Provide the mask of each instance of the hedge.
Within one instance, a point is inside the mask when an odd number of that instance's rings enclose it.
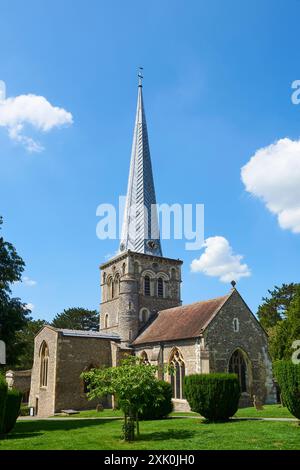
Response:
[[[169,415],[173,411],[172,394],[172,388],[170,383],[163,381],[158,381],[157,386],[149,395],[146,405],[143,410],[144,411],[138,415],[141,420],[161,419]]]
[[[283,401],[284,405],[287,407],[291,414],[300,420],[300,364],[294,364],[289,361],[276,361],[273,368],[275,376],[280,388]]]
[[[15,424],[20,412],[21,403],[22,399],[22,394],[20,391],[13,389],[9,389],[7,392],[7,397],[5,410],[4,421],[4,433],[6,434],[10,432],[14,428]]]
[[[240,395],[240,385],[236,374],[220,373],[212,373],[210,374],[197,374],[186,376],[184,380],[184,387],[185,395],[188,401],[192,411],[197,412],[210,421],[226,421],[237,412]]]
[[[5,411],[7,395],[7,384],[3,376],[0,376],[0,435],[4,433],[4,423]]]

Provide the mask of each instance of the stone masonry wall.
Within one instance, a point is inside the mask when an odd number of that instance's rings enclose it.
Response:
[[[228,370],[230,358],[235,350],[239,349],[244,352],[244,356],[247,366],[247,390],[242,399],[243,405],[251,405],[253,402],[253,395],[255,395],[264,402],[270,403],[275,401],[275,392],[272,377],[271,362],[268,353],[267,335],[261,327],[237,291],[235,289],[228,300],[217,315],[212,321],[204,334],[205,346],[209,351],[210,371],[223,372]],[[235,332],[233,324],[235,317],[238,322],[238,331]]]
[[[181,305],[180,293],[181,273],[181,261],[165,258],[135,253],[129,251],[114,258],[101,266],[101,289],[102,297],[100,321],[100,329],[107,333],[114,332],[118,333],[124,343],[129,344],[134,340],[143,326],[141,319],[141,309],[147,309],[150,319],[157,311]],[[158,277],[162,277],[164,281],[164,297],[162,298],[157,296],[157,281]],[[143,279],[146,274],[150,277],[150,296],[144,296],[144,284]],[[112,298],[111,283],[116,280],[119,281],[119,288],[116,282],[114,289],[114,298]]]
[[[32,370],[30,394],[29,399],[29,406],[34,407],[35,411],[38,407],[38,415],[42,417],[46,417],[54,414],[55,387],[56,379],[57,346],[58,333],[50,327],[44,327],[39,334],[35,337],[34,358],[34,362]],[[40,387],[40,352],[43,341],[47,343],[49,350],[48,375],[48,382],[47,387]]]
[[[68,409],[72,408],[77,410],[84,409],[91,409],[95,408],[96,404],[104,401],[99,399],[89,401],[84,392],[84,383],[80,376],[83,371],[93,367],[108,366],[112,366],[111,343],[110,339],[90,338],[83,338],[77,337],[63,336],[60,332],[58,342],[58,353],[57,376],[55,407],[55,412],[59,412],[63,409]],[[106,401],[103,405],[108,406]]]

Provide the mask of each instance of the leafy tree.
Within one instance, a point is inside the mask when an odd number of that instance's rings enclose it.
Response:
[[[17,337],[23,347],[23,350],[19,358],[18,365],[18,369],[31,369],[33,364],[34,348],[34,338],[37,333],[47,324],[45,320],[30,320],[22,330],[17,333]]]
[[[271,356],[273,360],[279,360],[283,359],[290,360],[294,351],[292,347],[294,341],[300,339],[300,286],[299,284],[295,290],[294,297],[286,311],[285,318],[277,322],[277,324],[268,330],[269,334],[269,347]]]
[[[4,241],[3,237],[0,237],[0,296],[1,300],[11,294],[11,289],[10,285],[15,282],[20,281],[22,273],[25,267],[25,264],[21,257],[17,254],[16,250],[12,244],[8,242]],[[0,215],[0,230],[3,223],[2,217]]]
[[[82,376],[87,384],[89,390],[88,395],[89,399],[98,398],[108,395],[115,395],[119,408],[123,411],[125,424],[123,428],[125,440],[134,440],[135,428],[137,429],[137,434],[139,434],[139,413],[142,413],[149,401],[149,395],[156,396],[157,402],[164,399],[159,383],[155,375],[158,368],[155,366],[143,363],[141,359],[133,356],[130,356],[121,362],[121,366],[100,369],[96,369],[83,373]]]
[[[20,338],[19,334],[26,325],[30,319],[29,315],[30,311],[19,299],[15,298],[0,301],[0,337],[6,342],[6,355],[7,365],[10,367],[17,367],[19,363],[19,358],[23,353],[26,346]]]
[[[99,328],[99,313],[95,310],[90,310],[83,308],[70,308],[65,310],[61,313],[56,315],[52,323],[55,328],[69,329],[82,330],[90,330],[97,331]]]
[[[18,363],[18,359],[23,350],[24,346],[17,338],[17,332],[24,328],[29,320],[29,315],[30,311],[20,299],[16,298],[11,298],[11,284],[15,282],[21,281],[22,272],[24,271],[25,264],[21,257],[17,254],[16,250],[12,244],[0,237],[0,337],[6,342],[7,364],[13,366]],[[3,222],[2,217],[0,217],[0,229]]]
[[[291,414],[293,414],[296,418],[300,419],[300,364],[294,364],[289,360],[287,361],[281,360],[275,362],[274,366],[274,370],[276,378],[280,387],[283,400],[284,403],[287,407]]]
[[[273,290],[268,290],[269,297],[263,297],[263,303],[259,306],[258,311],[258,317],[262,326],[268,331],[268,329],[273,327],[280,321],[286,318],[287,310],[296,293],[297,289],[300,285],[300,284],[292,283],[290,284],[282,284],[282,287],[275,286]]]

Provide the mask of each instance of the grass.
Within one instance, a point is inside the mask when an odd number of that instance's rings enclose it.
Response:
[[[277,404],[275,405],[266,405],[264,406],[264,410],[260,411],[257,411],[255,407],[245,408],[240,408],[236,414],[237,417],[251,417],[278,418],[294,418],[288,410],[287,408]]]
[[[235,416],[238,417],[256,417],[260,418],[262,417],[285,418],[293,418],[293,417],[286,408],[279,405],[265,405],[263,411],[257,411],[255,407],[243,408],[239,409]],[[92,417],[96,418],[117,417],[122,417],[122,413],[120,410],[104,409],[101,413],[94,410],[82,411],[76,415],[64,416],[60,417],[67,418],[87,418]],[[199,416],[197,413],[187,412],[173,412],[170,416]]]
[[[38,420],[18,421],[13,432],[4,440],[0,441],[0,450],[62,450],[117,450],[135,450],[139,449],[152,450],[216,450],[231,449],[236,450],[253,449],[257,450],[286,449],[300,449],[300,426],[292,422],[275,422],[235,420],[227,423],[206,424],[200,419],[177,418],[155,421],[140,422],[141,437],[133,443],[124,443],[120,438],[122,424],[120,420],[102,419],[89,420],[84,418],[77,420]]]

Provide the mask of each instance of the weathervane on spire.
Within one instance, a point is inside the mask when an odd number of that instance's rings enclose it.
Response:
[[[143,67],[139,67],[138,75],[139,81],[139,86],[143,87],[142,86],[142,81],[144,77],[143,76]]]

